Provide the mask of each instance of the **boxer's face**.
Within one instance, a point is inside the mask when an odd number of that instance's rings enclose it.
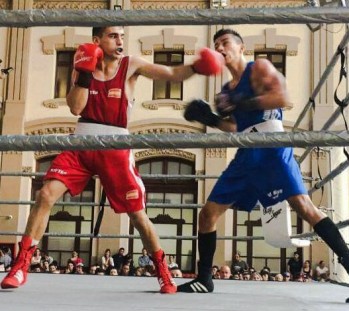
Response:
[[[214,43],[215,50],[223,55],[223,56],[225,60],[225,64],[234,64],[234,63],[239,61],[240,60],[244,50],[244,46],[241,42],[240,39],[236,38],[233,34],[224,34],[216,39]]]
[[[123,54],[124,32],[124,28],[119,26],[114,26],[116,27],[107,27],[105,28],[101,37],[94,37],[94,40],[96,44],[97,44],[103,49],[105,57],[109,57],[115,59],[116,59],[120,58]]]

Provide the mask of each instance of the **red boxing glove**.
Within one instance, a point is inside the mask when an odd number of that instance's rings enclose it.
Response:
[[[74,69],[80,72],[87,72],[91,73],[95,71],[97,63],[103,58],[103,51],[98,45],[91,43],[85,43],[87,44],[80,45],[77,50],[74,56]]]
[[[216,75],[221,73],[225,62],[224,57],[219,53],[211,49],[207,48],[204,48],[199,51],[200,58],[193,63],[192,67],[194,72],[200,74],[209,76],[210,75]]]

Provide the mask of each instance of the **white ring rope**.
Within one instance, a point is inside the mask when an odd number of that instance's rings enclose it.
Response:
[[[94,150],[117,149],[181,148],[215,148],[232,147],[247,148],[294,147],[308,147],[345,146],[349,146],[349,132],[345,131],[329,132],[331,131],[309,131],[307,132],[287,132],[265,133],[217,133],[199,134],[195,133],[181,134],[155,134],[133,135],[43,135],[6,135],[0,136],[0,151],[47,151],[70,150]]]
[[[349,8],[319,7],[301,7],[297,8],[229,8],[221,10],[214,9],[152,10],[59,10],[31,9],[33,10],[0,10],[0,26],[5,27],[16,27],[51,26],[110,26],[121,25],[125,26],[166,25],[226,25],[249,24],[296,24],[319,23],[327,24],[338,23],[349,23]]]

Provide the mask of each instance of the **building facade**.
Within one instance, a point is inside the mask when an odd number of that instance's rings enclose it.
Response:
[[[91,27],[33,27],[29,28],[0,28],[1,45],[0,50],[1,68],[12,66],[14,70],[0,79],[1,97],[2,135],[67,135],[73,133],[77,118],[70,114],[65,98],[68,89],[74,51],[79,44],[91,41]],[[243,36],[246,47],[246,58],[251,61],[259,57],[268,58],[286,77],[293,107],[284,112],[284,127],[290,131],[330,62],[346,30],[346,25],[251,25],[232,25]],[[186,102],[194,98],[202,98],[212,102],[215,95],[229,78],[228,72],[216,77],[195,76],[182,83],[155,82],[141,77],[136,87],[135,102],[129,125],[131,134],[194,133],[210,133],[216,130],[185,121],[182,115]],[[178,179],[158,180],[144,177],[147,193],[147,201],[153,205],[146,209],[160,235],[181,236],[193,236],[197,233],[198,209],[186,208],[184,204],[204,203],[216,179],[182,180]],[[125,55],[139,55],[151,62],[173,65],[193,62],[196,51],[205,46],[213,47],[212,35],[223,26],[139,26],[125,27]],[[209,148],[205,149],[154,149],[133,151],[140,174],[192,174],[219,175],[234,156],[235,148]],[[95,177],[80,196],[72,197],[66,194],[52,210],[47,232],[86,234],[92,232],[98,213],[98,206],[92,208],[90,203],[99,203],[102,187]],[[103,0],[81,1],[29,0],[0,0],[0,8],[9,10],[24,9],[100,9],[121,10],[214,8],[215,1],[161,1]],[[115,253],[119,247],[124,247],[137,258],[143,249],[140,240],[127,238],[93,239],[82,237],[44,237],[40,246],[64,265],[74,248],[87,263],[98,262],[107,247]],[[296,249],[276,249],[259,240],[245,240],[225,239],[219,240],[214,264],[230,263],[234,252],[239,251],[244,259],[258,270],[267,264],[274,272],[285,271],[287,261]],[[348,173],[345,171],[312,195],[313,201],[337,222],[348,219]],[[316,96],[316,109],[310,111],[300,125],[300,130],[319,130],[337,107],[333,98],[339,75],[338,63]],[[44,172],[57,152],[11,152],[1,153],[1,172]],[[260,213],[257,209],[250,214],[230,211],[219,221],[218,236],[262,236]],[[313,151],[301,164],[302,175],[310,179],[325,176],[340,163],[346,160],[341,148],[327,148]],[[33,201],[42,183],[41,177],[15,176],[1,176],[0,200]],[[165,239],[161,243],[168,254],[174,254],[183,271],[195,272],[197,253],[195,240]],[[0,232],[23,232],[31,204],[4,204],[0,205]],[[323,242],[315,240],[310,247],[301,249],[303,259],[310,259],[314,264],[322,259],[331,266],[332,277],[341,281],[347,278]],[[137,234],[129,223],[127,215],[118,215],[107,208],[100,230],[101,234],[128,235]],[[225,9],[221,6],[239,8],[270,7],[283,7],[294,9],[307,5],[307,1],[242,1],[220,1],[217,9]],[[292,213],[292,227],[294,235],[312,230]],[[13,235],[0,235],[0,244],[8,244],[15,250],[20,237]],[[338,92],[340,99],[345,97],[348,86],[346,81],[341,84]],[[331,129],[344,130],[344,120],[339,118]],[[178,208],[164,208],[163,203],[178,204]],[[295,153],[299,158],[305,150],[296,148]],[[306,179],[307,187],[311,188],[315,183]],[[345,228],[343,232],[348,239],[348,232]]]

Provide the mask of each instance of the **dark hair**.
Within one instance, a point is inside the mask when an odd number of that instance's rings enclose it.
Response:
[[[92,35],[93,37],[97,36],[98,37],[102,37],[104,30],[108,27],[93,27],[92,31]]]
[[[96,36],[101,38],[103,35],[103,33],[107,27],[93,27],[92,32],[92,36],[94,37]],[[124,27],[122,26],[117,26],[120,27]]]
[[[244,43],[244,42],[240,34],[234,30],[232,29],[226,28],[228,29],[221,29],[215,33],[214,38],[213,36],[213,41],[214,43],[216,39],[226,34],[230,34],[234,36],[233,37],[237,39],[237,43]]]

